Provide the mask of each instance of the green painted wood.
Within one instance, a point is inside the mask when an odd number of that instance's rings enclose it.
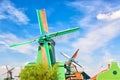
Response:
[[[34,39],[36,40],[32,40],[21,43],[15,44],[8,46],[11,48],[18,46],[19,46],[32,43],[34,42],[38,42],[38,39]]]
[[[39,45],[38,50],[38,52],[36,62],[37,64],[42,63],[43,59],[42,61],[42,56],[41,47]]]
[[[58,73],[60,78],[58,79],[61,80],[65,80],[65,71],[64,64],[66,63],[62,62],[57,62],[58,66]]]
[[[51,62],[49,50],[48,43],[46,42],[44,42],[44,46],[46,51],[46,55],[48,60],[48,63],[51,67]]]
[[[120,69],[117,62],[112,62],[109,70],[106,71],[98,75],[97,80],[119,80],[120,78]]]
[[[52,40],[51,40],[48,45],[49,47],[49,49],[51,61],[52,66],[56,63],[55,52],[54,48],[55,44],[56,43]]]
[[[37,13],[39,25],[40,33],[42,36],[45,35],[44,29],[43,26],[41,17],[40,12],[40,10],[37,10]]]
[[[62,31],[57,32],[50,34],[49,34],[47,38],[52,38],[58,36],[59,36],[70,33],[77,31],[81,28],[78,27],[76,28],[74,28]]]

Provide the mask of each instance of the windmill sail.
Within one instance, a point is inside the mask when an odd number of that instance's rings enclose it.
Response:
[[[71,58],[67,55],[61,52],[60,53],[64,56],[69,59],[66,63],[67,64],[71,65],[72,62],[74,62],[73,65],[75,63],[76,64],[82,68],[83,67],[79,64],[77,63],[79,62],[75,61],[76,56],[77,57],[79,49],[78,49]]]
[[[77,31],[81,28],[77,27],[75,28],[74,28],[66,30],[53,33],[49,34],[50,39],[51,38],[54,37],[59,36],[70,33]]]
[[[74,56],[73,54],[72,59],[75,59],[77,57],[79,49],[74,53]]]
[[[46,16],[45,10],[37,10],[37,14],[39,23],[39,26],[41,31],[40,31],[42,35],[44,35],[46,31],[47,32],[48,32],[48,28]]]

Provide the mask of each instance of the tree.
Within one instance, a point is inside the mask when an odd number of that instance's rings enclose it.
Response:
[[[48,64],[41,63],[40,64],[36,64],[31,66],[27,66],[21,71],[20,76],[20,80],[59,80],[59,74],[57,72],[58,67],[56,63],[51,70],[50,67]]]

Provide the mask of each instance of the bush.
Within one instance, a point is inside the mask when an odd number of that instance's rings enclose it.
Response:
[[[31,66],[27,66],[21,71],[20,76],[20,80],[59,80],[59,76],[57,72],[58,67],[56,63],[52,68],[52,70],[48,64],[41,63],[39,64],[35,64]]]

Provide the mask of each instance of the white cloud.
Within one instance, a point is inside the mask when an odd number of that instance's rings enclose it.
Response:
[[[75,1],[71,1],[66,3],[66,5],[72,7],[77,10],[81,12],[82,13],[86,13],[88,15],[89,14],[90,15],[100,12],[98,13],[103,12],[108,12],[115,11],[119,9],[120,9],[120,5],[119,4],[120,2],[118,1],[117,1],[113,3],[114,2],[109,2],[101,0],[96,0],[98,1],[94,0],[89,1],[87,0],[77,0]],[[93,14],[90,14],[91,13]]]
[[[90,13],[96,10],[95,9],[95,8],[100,6],[101,2],[102,3],[100,0],[98,1],[93,1],[95,0],[89,1],[81,0],[77,0],[75,1],[66,3],[68,4],[66,5],[73,7],[78,10],[80,11],[84,11],[86,13]],[[92,3],[92,4],[91,5],[91,3]],[[97,7],[94,7],[95,6]]]
[[[62,43],[67,44],[65,43],[70,43],[69,39],[70,41],[71,37],[73,39],[78,37],[77,36],[81,33],[77,32],[71,32],[73,33],[66,34],[59,36],[53,38],[55,42],[60,43]],[[72,35],[73,36],[71,36],[71,35]]]
[[[16,47],[11,49],[8,47],[12,44],[16,43],[17,42],[22,42],[26,40],[24,39],[19,38],[15,35],[10,33],[1,33],[0,36],[0,44],[3,46],[0,46],[1,50],[0,51],[1,52],[12,50],[16,51],[20,53],[27,54],[32,54],[37,52],[37,50],[36,46],[30,45],[32,44],[25,45],[18,47]]]
[[[104,14],[101,14],[101,13],[97,15],[97,19],[104,20],[109,20],[120,19],[120,10],[110,13]]]
[[[112,61],[116,61],[118,60],[114,58],[109,51],[106,50],[103,55],[101,59],[97,62],[96,61],[97,65],[93,63],[92,64],[92,65],[93,65],[95,66],[90,66],[91,65],[90,63],[89,66],[85,66],[83,66],[86,73],[88,73],[91,77],[106,69],[108,68],[108,63],[109,65]],[[86,58],[89,62],[89,60],[86,56],[87,55],[83,55],[86,57],[83,58]],[[89,56],[89,55],[88,54],[88,56]],[[96,56],[96,58],[97,58],[97,57]],[[94,60],[94,62],[95,62],[95,61]],[[93,74],[93,72],[94,72],[94,73]]]
[[[8,19],[13,21],[19,24],[27,24],[29,20],[29,18],[23,13],[25,12],[23,12],[14,6],[15,5],[8,0],[3,0],[2,2],[1,0],[0,7],[0,19]]]
[[[104,46],[110,41],[117,36],[120,35],[120,31],[119,33],[120,29],[120,26],[118,24],[120,21],[116,21],[112,23],[102,27],[96,28],[98,29],[89,32],[83,37],[78,39],[77,41],[72,44],[74,46],[72,47],[79,48],[80,48],[82,54],[83,53],[88,53],[93,51]]]
[[[111,12],[116,11],[116,12],[114,15],[119,14],[119,12],[117,12],[118,11],[120,8],[119,1],[118,3],[116,2],[114,3],[110,2],[112,3],[100,0],[99,1],[97,0],[98,1],[94,0],[90,1],[86,0],[79,0],[75,1],[69,2],[65,5],[72,7],[74,8],[72,9],[79,11],[78,13],[81,14],[76,17],[78,18],[74,17],[76,20],[76,21],[80,27],[86,30],[89,30],[94,29],[102,25],[104,23],[98,22],[97,23],[96,16],[97,15],[101,13],[113,13]]]
[[[117,60],[113,58],[110,52],[106,51],[105,52],[101,60],[102,60],[101,65],[104,66],[106,65],[104,64],[109,64],[113,61],[115,61]]]
[[[6,16],[2,15],[0,15],[0,19],[6,19]]]

